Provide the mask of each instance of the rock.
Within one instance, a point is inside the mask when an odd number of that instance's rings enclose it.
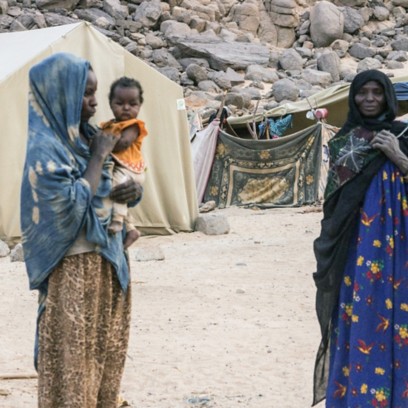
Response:
[[[108,14],[117,19],[124,19],[129,15],[129,11],[127,6],[121,4],[119,0],[103,0],[103,10],[107,12]]]
[[[56,13],[50,13],[45,13],[44,16],[48,27],[64,25],[69,24],[78,23],[78,20],[73,18],[64,16]]]
[[[188,37],[191,33],[191,28],[186,24],[171,20],[167,20],[167,21],[162,22],[160,26],[160,30],[168,40],[174,40],[178,38],[184,38]]]
[[[181,71],[182,67],[181,66],[177,60],[166,48],[161,48],[163,49],[158,49],[153,51],[152,55],[152,59],[155,64],[159,67],[172,67],[177,69]]]
[[[206,202],[201,205],[200,204],[199,211],[201,213],[206,213],[211,211],[215,209],[216,208],[216,204],[215,201],[211,200]]]
[[[159,247],[138,247],[132,248],[130,249],[131,255],[132,255],[134,260],[139,262],[156,261],[160,261],[165,260],[165,256],[161,247],[157,246]]]
[[[320,47],[329,46],[333,41],[342,37],[344,29],[344,16],[335,5],[325,0],[319,2],[311,8],[310,19],[311,22],[310,29],[311,38],[315,46]]]
[[[262,45],[241,43],[238,42],[230,43],[225,42],[220,39],[208,42],[204,39],[198,37],[190,40],[180,40],[175,43],[178,50],[183,57],[189,56],[193,56],[207,59],[212,69],[225,71],[229,67],[236,69],[244,69],[253,64],[267,65],[269,61],[269,51],[267,47]]]
[[[148,28],[157,26],[159,22],[162,12],[161,4],[159,0],[152,0],[150,1],[143,1],[136,9],[135,13],[132,15],[132,19],[137,22],[143,27],[148,27]],[[161,26],[160,29],[162,31]]]
[[[18,243],[12,250],[10,254],[10,258],[11,262],[24,262],[24,255],[23,248],[21,243]]]
[[[287,49],[282,52],[282,54],[279,59],[279,66],[284,70],[301,70],[304,64],[304,62],[302,58],[296,50],[292,49]]]
[[[227,74],[221,71],[210,71],[212,72],[208,72],[208,79],[212,80],[212,81],[222,89],[225,90],[230,90],[232,86],[231,82],[228,78]]]
[[[363,26],[365,22],[363,17],[361,13],[357,10],[350,7],[345,7],[342,11],[342,12],[344,16],[344,32],[347,33],[352,34],[356,32]]]
[[[319,71],[314,69],[305,69],[302,73],[302,78],[310,83],[310,84],[315,85],[319,85],[323,87],[327,87],[332,81],[332,77],[330,73],[326,72]]]
[[[320,71],[324,71],[330,73],[332,80],[336,82],[340,80],[340,59],[337,54],[333,51],[329,51],[320,55],[317,59],[317,66]]]
[[[373,12],[375,18],[379,21],[384,21],[388,19],[390,14],[388,9],[385,7],[379,6],[375,6]]]
[[[245,77],[246,80],[259,81],[270,83],[276,82],[279,78],[276,72],[276,70],[258,65],[249,65],[246,70]]]
[[[238,27],[242,30],[255,34],[257,33],[258,28],[260,24],[260,20],[259,9],[256,3],[257,2],[247,1],[242,3],[236,3],[232,8],[229,14],[229,18],[233,21],[237,23]]]
[[[113,27],[115,24],[115,18],[110,15],[106,12],[100,9],[96,8],[91,8],[87,9],[80,9],[76,10],[76,14],[79,18],[83,20],[88,21],[96,25],[100,25],[96,22],[102,18],[106,20],[108,23],[108,27],[104,27],[105,29],[109,29],[109,27]]]
[[[349,43],[347,41],[343,40],[335,40],[330,46],[335,53],[341,58],[345,57],[347,53],[349,47]]]
[[[247,100],[249,99],[246,99],[244,95],[243,95],[239,92],[235,92],[231,91],[233,92],[228,92],[225,97],[225,102],[224,102],[226,106],[234,106],[239,109],[243,109],[244,107],[249,105],[250,101]]]
[[[404,37],[399,38],[391,42],[391,47],[394,49],[392,50],[401,51],[408,51],[408,38]]]
[[[364,59],[358,63],[357,70],[357,72],[366,71],[364,70],[373,69],[380,69],[382,65],[381,62],[374,58],[366,58]]]
[[[211,80],[202,80],[204,81],[200,81],[197,85],[200,90],[207,92],[218,93],[220,92],[220,88],[216,83]]]
[[[238,73],[233,69],[230,67],[229,66],[226,70],[226,78],[230,81],[232,85],[243,84],[245,81],[245,79],[243,75]]]
[[[0,0],[0,15],[4,15],[7,14],[9,8],[7,0]]]
[[[408,61],[408,56],[406,51],[392,51],[388,53],[386,57],[387,60],[392,60],[401,62],[405,62]]]
[[[158,71],[174,82],[179,83],[180,83],[180,73],[178,69],[174,67],[166,66],[164,67],[158,68]]]
[[[157,49],[164,48],[167,46],[166,41],[158,35],[156,35],[152,33],[148,33],[145,38],[146,44],[149,46],[153,49]]]
[[[54,11],[62,9],[68,10],[72,10],[76,7],[79,2],[79,0],[36,0],[35,3],[38,8],[38,9],[43,10],[45,9],[50,11]]]
[[[197,64],[191,63],[186,69],[186,73],[189,79],[191,79],[196,85],[200,82],[208,79],[208,75],[206,69],[201,66]]]
[[[207,235],[220,235],[229,233],[230,227],[227,217],[221,214],[217,214],[211,213],[213,214],[208,214],[198,215],[195,226],[195,230],[203,233]]]
[[[293,81],[289,79],[283,79],[276,81],[273,85],[272,90],[272,94],[274,98],[278,103],[286,99],[289,100],[294,101],[298,98],[299,94],[299,89]]]
[[[308,59],[312,58],[313,54],[313,49],[311,49],[307,47],[303,46],[304,47],[296,47],[295,49],[298,54],[303,58],[301,59]]]
[[[349,50],[349,54],[354,57],[361,60],[365,58],[373,58],[376,53],[376,51],[372,48],[367,46],[360,43],[355,43],[357,44],[353,44]]]
[[[203,58],[188,57],[186,58],[178,58],[178,61],[185,70],[190,64],[196,64],[205,68],[209,68],[209,64],[207,60]]]
[[[388,60],[386,61],[385,62],[385,66],[389,69],[393,70],[394,69],[400,69],[404,68],[404,64],[401,62],[393,60]]]
[[[335,4],[346,6],[355,7],[359,7],[367,4],[367,0],[336,0]]]
[[[289,48],[292,46],[296,39],[296,34],[293,28],[291,28],[276,26],[277,36],[277,46],[281,48]]]
[[[244,107],[246,108],[250,108],[251,106],[251,101],[255,101],[263,99],[261,93],[259,89],[251,86],[245,88],[233,89],[233,91],[235,91],[241,95],[243,95],[242,96],[244,100]]]

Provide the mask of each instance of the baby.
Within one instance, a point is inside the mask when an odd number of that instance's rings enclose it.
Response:
[[[117,185],[130,178],[141,184],[145,181],[145,163],[141,151],[142,141],[147,136],[147,132],[144,122],[137,118],[141,106],[143,102],[143,90],[139,81],[126,77],[121,77],[112,83],[109,95],[109,103],[115,119],[100,124],[101,130],[121,137],[112,151],[112,156],[115,162],[113,173],[113,186]],[[113,205],[112,220],[107,230],[112,234],[122,231],[124,224],[127,232],[124,245],[126,248],[140,237],[140,233],[133,224],[126,204],[115,203]]]

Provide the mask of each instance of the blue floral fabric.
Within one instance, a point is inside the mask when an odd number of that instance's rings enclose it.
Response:
[[[374,177],[366,194],[355,233],[354,244],[350,245],[348,258],[340,290],[340,298],[332,319],[333,327],[331,340],[329,381],[326,396],[326,408],[366,408],[370,407],[393,408],[408,407],[408,250],[407,242],[408,234],[408,196],[400,171],[388,160],[379,173]]]

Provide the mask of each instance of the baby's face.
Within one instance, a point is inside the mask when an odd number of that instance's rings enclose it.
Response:
[[[141,105],[140,96],[138,88],[134,87],[131,88],[127,87],[122,87],[118,86],[114,91],[114,94],[110,104],[114,116],[117,121],[122,121],[137,118]]]

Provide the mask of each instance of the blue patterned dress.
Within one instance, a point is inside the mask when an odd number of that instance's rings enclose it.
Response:
[[[349,249],[349,254],[341,285],[338,305],[334,312],[332,322],[333,326],[330,349],[330,371],[326,399],[326,408],[366,408],[370,407],[393,408],[408,408],[408,248],[407,244],[408,230],[408,202],[406,186],[399,170],[388,160],[372,181],[366,193],[353,241]]]

